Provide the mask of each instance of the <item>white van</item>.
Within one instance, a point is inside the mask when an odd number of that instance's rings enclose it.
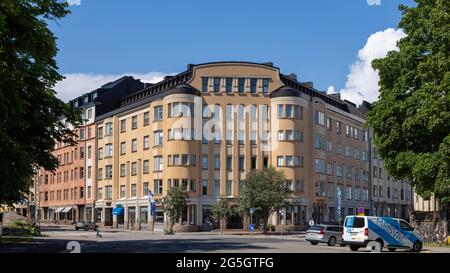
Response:
[[[399,248],[407,249],[411,249],[414,251],[419,251],[422,249],[423,239],[419,232],[412,227],[409,223],[404,220],[400,219],[385,217],[361,216],[347,216],[344,221],[343,236],[343,244],[349,245],[352,251],[356,251],[361,247],[371,246],[372,251],[381,251],[385,247],[389,249],[389,251],[394,251]]]

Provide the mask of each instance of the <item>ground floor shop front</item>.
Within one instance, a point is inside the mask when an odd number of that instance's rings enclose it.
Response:
[[[168,224],[168,218],[163,208],[163,204],[157,199],[154,205],[146,198],[136,198],[132,199],[119,199],[113,202],[107,202],[100,200],[95,203],[95,208],[93,212],[94,221],[100,225],[120,229],[145,230],[152,230],[155,224],[166,227]],[[290,205],[278,211],[273,212],[270,216],[266,224],[276,230],[280,227],[287,231],[292,230],[305,230],[313,215],[317,216],[317,223],[321,223],[327,216],[322,214],[327,211],[325,208],[319,209],[305,200],[293,200]],[[212,213],[213,206],[217,201],[217,199],[209,199],[190,200],[190,202],[175,226],[175,231],[196,231],[203,230],[205,226],[211,223],[215,228],[220,228],[220,223],[213,220]],[[251,222],[256,230],[262,228],[264,221],[260,211],[256,208],[252,214],[240,215],[236,214],[225,220],[222,224],[227,229],[234,229],[247,230]],[[236,200],[230,200],[230,205],[236,207]]]
[[[73,224],[82,221],[86,221],[85,209],[86,209],[84,205],[66,205],[68,206],[54,207],[45,207],[41,208],[39,213],[41,221],[46,222],[60,224]]]
[[[102,226],[107,226],[118,229],[145,230],[152,230],[155,225],[167,227],[168,223],[168,217],[164,211],[162,203],[158,200],[153,204],[146,198],[135,198],[133,199],[120,199],[113,202],[99,200],[93,204],[58,207],[42,208],[40,214],[42,221],[63,224],[71,224],[81,221],[92,221]],[[342,203],[330,201],[326,202],[308,202],[308,200],[291,200],[290,205],[280,210],[271,213],[266,224],[270,229],[278,231],[287,231],[306,230],[311,223],[316,224],[342,224],[344,218],[348,215],[356,215],[362,209],[365,215],[388,216],[406,219],[409,214],[409,206],[375,204],[371,214],[368,202],[348,202]],[[196,231],[204,229],[206,225],[211,223],[213,227],[220,228],[220,223],[212,218],[212,208],[218,199],[204,200],[191,200],[181,217],[176,222],[175,231]],[[259,209],[255,208],[254,212],[241,215],[235,214],[221,223],[225,229],[235,229],[248,230],[251,223],[256,230],[262,229],[264,222],[264,218]],[[231,206],[237,207],[235,200],[230,200]]]

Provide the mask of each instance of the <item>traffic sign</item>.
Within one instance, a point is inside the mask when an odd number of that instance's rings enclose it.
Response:
[[[156,202],[151,202],[151,215],[154,216],[156,215]]]
[[[250,208],[249,211],[250,214],[253,214],[254,212],[254,208]]]
[[[358,207],[358,216],[364,216],[365,215],[364,208],[362,207]]]
[[[254,224],[249,224],[249,228],[248,226],[249,230],[249,231],[253,232],[254,230]]]

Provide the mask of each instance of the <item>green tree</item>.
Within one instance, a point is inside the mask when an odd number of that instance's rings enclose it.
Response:
[[[292,192],[287,186],[287,180],[283,172],[274,168],[275,167],[271,166],[260,170],[254,170],[248,173],[243,183],[243,187],[238,200],[239,210],[242,215],[248,215],[249,208],[254,208],[258,210],[264,221],[263,226],[263,232],[266,233],[266,226],[269,216],[272,211],[276,211],[287,206],[288,204],[288,200],[291,196]]]
[[[450,199],[450,63],[449,55],[450,51],[450,0],[416,0],[418,6],[414,7],[399,6],[403,16],[399,24],[400,28],[408,35],[397,43],[399,51],[391,51],[385,58],[374,60],[372,65],[380,74],[380,92],[379,101],[374,103],[368,117],[368,124],[374,131],[374,141],[385,166],[390,174],[398,179],[409,178],[417,192],[427,199],[433,193],[444,203],[448,203]]]
[[[181,187],[174,187],[168,190],[167,195],[163,199],[163,206],[166,213],[169,219],[169,224],[167,232],[169,234],[174,234],[173,227],[177,221],[182,217],[182,213],[186,211],[188,205],[187,204],[189,201],[189,196],[187,192]]]
[[[213,205],[211,213],[212,213],[212,217],[215,221],[219,221],[221,222],[234,215],[234,210],[229,206],[229,202],[227,198],[221,198],[217,203]],[[221,231],[222,236],[223,234],[223,223],[221,223],[220,227]]]
[[[56,63],[54,59],[57,51],[55,39],[46,22],[59,19],[69,13],[66,2],[59,3],[55,0],[1,0],[0,5],[0,172],[1,176],[0,191],[0,204],[10,204],[18,201],[27,194],[32,183],[31,178],[34,174],[35,168],[43,167],[48,170],[55,170],[58,166],[58,160],[51,154],[57,140],[72,143],[74,135],[69,128],[69,124],[76,125],[80,120],[79,115],[67,104],[55,97],[54,84],[63,78],[58,72]]]

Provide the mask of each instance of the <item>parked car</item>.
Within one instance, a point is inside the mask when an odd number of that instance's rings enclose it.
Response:
[[[83,229],[87,231],[90,229],[95,230],[97,230],[98,227],[97,224],[94,223],[89,221],[88,222],[82,221],[80,221],[75,224],[75,228],[76,230]]]
[[[333,246],[337,244],[344,246],[342,239],[342,235],[343,227],[336,225],[316,225],[309,228],[306,232],[305,240],[310,242],[312,245],[316,245],[319,243],[326,243],[330,246]]]
[[[422,249],[423,239],[419,232],[412,227],[409,223],[401,219],[386,217],[362,216],[346,216],[344,224],[343,240],[345,245],[349,245],[352,251],[356,251],[361,247],[365,247],[370,246],[372,251],[379,252],[385,247],[390,251],[394,251],[397,249],[409,249],[418,252]]]

